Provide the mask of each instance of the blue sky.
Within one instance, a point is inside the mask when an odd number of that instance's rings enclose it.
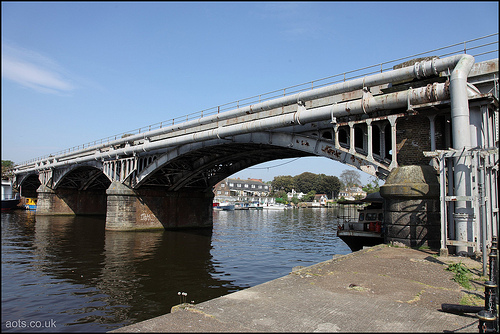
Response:
[[[20,162],[119,133],[248,97],[429,50],[498,32],[498,2],[203,2],[4,2],[2,9],[2,159]],[[310,157],[294,160],[277,160],[240,172],[234,176],[261,178],[268,182],[278,175],[297,175],[306,171],[339,176],[347,166],[327,159]],[[363,184],[371,178],[361,172]]]

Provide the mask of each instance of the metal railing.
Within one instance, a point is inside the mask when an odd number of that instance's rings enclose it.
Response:
[[[291,86],[281,89],[226,103],[165,121],[156,123],[96,140],[80,145],[29,160],[17,165],[18,166],[32,163],[52,157],[77,151],[97,145],[104,144],[131,135],[145,133],[150,131],[204,117],[274,99],[281,97],[322,87],[374,74],[392,70],[394,66],[411,59],[422,57],[446,57],[459,54],[469,54],[475,57],[477,62],[490,59],[492,54],[495,54],[495,58],[498,58],[498,33],[496,33],[466,41],[400,58],[393,60],[345,72],[308,82]],[[486,58],[487,54],[490,58]]]

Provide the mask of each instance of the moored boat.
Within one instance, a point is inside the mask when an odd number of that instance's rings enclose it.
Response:
[[[291,205],[277,204],[264,204],[263,207],[263,209],[272,210],[280,210],[291,209],[292,207]]]
[[[235,202],[235,208],[233,209],[238,210],[249,210],[249,206],[248,203],[241,202],[237,202],[236,204]]]
[[[4,211],[10,210],[18,208],[18,206],[20,202],[20,198],[19,193],[14,193],[13,190],[12,183],[8,180],[6,180],[2,179],[1,196],[1,210]]]
[[[370,203],[369,205],[359,210],[359,214],[357,218],[350,217],[349,215],[343,219],[345,220],[338,224],[337,236],[347,244],[352,251],[356,251],[361,249],[365,246],[373,246],[384,243],[384,229],[383,200],[379,193],[374,193],[368,195],[365,199],[358,201],[350,201],[338,202],[339,204],[344,205],[350,204],[355,205]]]
[[[248,207],[250,208],[248,209],[258,210],[262,210],[263,208],[263,206],[257,201],[250,203]]]
[[[24,208],[27,210],[36,210],[37,206],[37,198],[26,198],[25,205],[24,203]]]
[[[216,210],[232,211],[235,210],[235,205],[234,203],[226,202],[222,202],[217,206],[213,208]]]

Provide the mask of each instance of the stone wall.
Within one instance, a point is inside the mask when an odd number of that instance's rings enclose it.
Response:
[[[397,144],[398,154],[397,158],[399,166],[412,165],[428,165],[431,159],[424,156],[422,151],[431,151],[430,124],[429,118],[425,115],[419,114],[405,117],[397,119]],[[445,130],[446,120],[443,115],[435,117],[434,121],[435,125],[435,135],[436,149],[447,149],[446,128]],[[448,138],[448,143],[452,139]]]
[[[439,184],[436,172],[431,166],[418,165],[398,167],[394,169],[388,177],[385,184],[380,187],[380,195],[385,198],[385,222],[384,238],[386,243],[401,243],[407,246],[414,247],[428,246],[433,249],[440,249],[440,234],[441,228],[440,217]]]
[[[63,188],[54,190],[42,184],[37,190],[38,195],[36,215],[102,215],[106,214],[106,193],[102,190],[94,190],[80,191],[76,189],[67,189]]]
[[[211,191],[207,193],[194,191],[188,191],[168,192],[161,189],[143,189],[133,190],[118,182],[113,182],[107,191],[107,203],[106,226],[106,230],[123,230],[172,229],[212,227],[213,195]]]

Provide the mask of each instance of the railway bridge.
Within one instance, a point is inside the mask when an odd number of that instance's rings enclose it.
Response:
[[[212,188],[219,181],[250,166],[276,159],[310,156],[319,156],[349,165],[388,182],[382,188],[381,193],[392,201],[392,212],[406,212],[402,207],[423,208],[422,214],[412,214],[403,221],[401,216],[388,215],[387,220],[393,227],[388,230],[388,238],[410,244],[434,243],[443,248],[453,246],[460,250],[477,250],[480,244],[477,237],[482,235],[488,240],[497,235],[498,217],[497,195],[498,175],[498,58],[477,62],[473,55],[457,52],[452,55],[419,57],[386,69],[388,63],[380,64],[380,68],[365,68],[364,72],[354,71],[308,83],[306,88],[300,85],[187,116],[182,120],[163,122],[22,163],[15,167],[15,183],[24,197],[38,197],[37,215],[73,214],[105,214],[107,230],[132,230],[162,228],[210,227],[212,223]],[[483,230],[479,225],[479,213],[489,222]]]

